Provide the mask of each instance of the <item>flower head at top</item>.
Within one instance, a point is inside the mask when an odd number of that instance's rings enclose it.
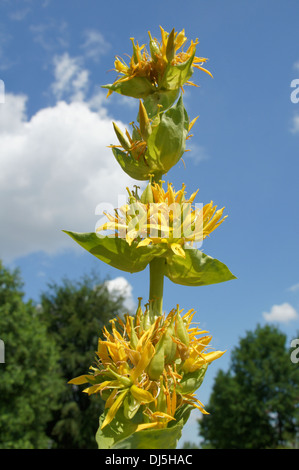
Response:
[[[170,33],[166,32],[160,25],[161,35],[161,41],[159,41],[149,33],[149,53],[145,45],[140,45],[131,38],[133,48],[133,52],[128,64],[121,57],[116,57],[114,65],[116,71],[119,75],[112,85],[105,85],[104,88],[108,88],[108,96],[114,92],[137,98],[145,98],[149,95],[158,91],[178,91],[184,84],[191,85],[195,85],[190,80],[193,73],[193,67],[199,69],[212,76],[212,75],[203,65],[208,59],[195,56],[198,39],[192,40],[188,48],[184,51],[184,47],[187,41],[184,30],[177,32],[173,29]]]

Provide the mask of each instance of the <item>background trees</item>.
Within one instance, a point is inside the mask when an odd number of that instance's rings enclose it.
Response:
[[[96,447],[95,436],[97,428],[97,420],[103,409],[100,397],[91,399],[81,391],[82,387],[67,385],[69,379],[88,372],[89,366],[93,363],[99,335],[104,324],[108,325],[110,319],[123,311],[123,300],[121,296],[113,298],[109,294],[105,284],[100,282],[96,276],[88,276],[77,282],[64,281],[61,285],[52,284],[47,292],[42,295],[40,305],[36,306],[30,301],[24,303],[21,278],[18,271],[11,272],[0,263],[0,337],[5,343],[5,363],[0,365],[0,448],[14,448],[18,449],[31,448],[39,449],[52,448],[70,448],[79,449]]]
[[[298,417],[299,391],[299,371],[298,364],[293,364],[290,359],[290,352],[286,344],[286,336],[275,327],[267,325],[263,327],[258,326],[254,332],[248,332],[231,354],[231,366],[228,372],[219,371],[215,380],[209,404],[206,408],[210,415],[205,415],[199,422],[200,434],[203,438],[202,446],[216,448],[273,448],[294,444],[299,423]]]
[[[41,320],[40,315],[32,303],[23,301],[22,283],[18,271],[11,272],[3,267],[0,261],[0,337],[5,343],[5,363],[0,365],[0,448],[10,449],[15,448],[47,448],[50,444],[50,440],[46,433],[45,424],[51,417],[52,412],[59,407],[59,396],[62,390],[63,380],[59,372],[59,358],[57,346],[54,340],[47,333],[46,326]]]
[[[66,280],[60,285],[53,284],[49,287],[49,291],[41,296],[41,307],[43,319],[47,326],[47,331],[54,340],[59,349],[59,363],[64,380],[63,391],[60,398],[60,407],[53,414],[53,418],[48,424],[47,431],[58,448],[97,448],[95,437],[98,426],[98,418],[103,410],[103,404],[99,395],[91,397],[81,392],[84,387],[66,384],[70,379],[88,372],[89,367],[93,364],[99,336],[104,325],[109,326],[109,320],[123,312],[123,300],[121,296],[112,299],[105,284],[100,282],[96,276],[86,276],[76,283]]]

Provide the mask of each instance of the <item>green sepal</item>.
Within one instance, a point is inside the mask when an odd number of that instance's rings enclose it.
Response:
[[[132,178],[136,180],[141,181],[149,180],[151,171],[143,156],[141,156],[139,160],[136,160],[131,156],[129,152],[127,153],[115,147],[112,147],[112,151],[115,158],[125,173],[126,173]]]
[[[200,286],[214,284],[236,279],[236,278],[231,272],[225,264],[211,257],[196,249],[185,249],[185,258],[174,254],[167,256],[167,263],[165,263],[164,274],[174,283],[187,286]]]
[[[104,85],[101,87],[120,94],[125,96],[129,96],[134,98],[145,99],[148,95],[154,93],[155,89],[149,80],[145,77],[134,77],[127,80],[110,84]]]
[[[188,60],[180,64],[173,65],[170,63],[168,64],[159,87],[171,90],[180,89],[191,77],[193,73],[193,69],[192,64],[195,54],[195,50]]]
[[[99,449],[176,449],[178,441],[181,437],[183,427],[187,421],[193,408],[192,406],[187,404],[182,406],[175,415],[175,420],[169,422],[167,428],[159,429],[150,429],[136,432],[137,427],[140,422],[141,416],[139,411],[132,420],[128,420],[124,416],[122,409],[119,410],[111,423],[102,430],[100,428],[106,413],[100,417],[100,425],[96,435],[96,439]]]
[[[173,90],[158,89],[156,92],[149,95],[144,99],[144,105],[146,109],[149,118],[152,119],[161,111],[165,111],[173,105],[177,99],[180,93],[180,88]]]
[[[203,365],[199,370],[192,372],[186,373],[181,380],[177,385],[177,392],[180,393],[185,394],[189,394],[195,392],[201,385],[203,381],[208,365]]]
[[[145,269],[152,259],[157,256],[163,256],[167,250],[167,248],[159,245],[140,247],[137,248],[137,242],[133,242],[131,246],[127,243],[125,239],[99,235],[94,232],[86,233],[73,232],[64,230],[64,232],[70,236],[74,240],[82,247],[90,253],[102,261],[112,266],[117,269],[132,273],[139,272]]]
[[[175,104],[165,112],[160,112],[153,120],[151,124],[151,132],[146,141],[147,147],[145,152],[137,159],[128,151],[124,151],[112,146],[114,156],[123,170],[132,178],[138,180],[149,180],[152,174],[154,176],[167,173],[173,166],[177,164],[184,152],[188,132],[189,120],[188,115],[184,107],[182,95]],[[137,140],[141,138],[137,134],[135,128],[132,134],[133,139]]]
[[[181,95],[176,104],[165,112],[159,114],[152,123],[152,132],[147,141],[147,150],[145,156],[146,162],[153,173],[158,172],[167,173],[181,158],[185,150],[188,122],[186,123],[186,114]]]
[[[150,429],[136,432],[132,434],[127,438],[118,442],[114,447],[114,449],[176,449],[179,440],[181,436],[184,423],[181,421],[174,426],[166,428],[160,429]]]
[[[128,437],[136,431],[138,423],[138,420],[136,423],[136,414],[133,419],[126,419],[123,412],[122,407],[116,414],[111,423],[102,429],[101,430],[101,426],[105,418],[108,411],[106,408],[105,412],[100,416],[99,423],[99,427],[96,434],[96,441],[99,449],[108,449],[115,448],[116,444],[121,441]]]

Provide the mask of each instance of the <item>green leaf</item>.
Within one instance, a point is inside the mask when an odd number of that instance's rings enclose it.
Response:
[[[189,286],[200,286],[213,284],[232,280],[236,278],[230,271],[225,264],[211,257],[196,249],[187,249],[185,252],[185,258],[174,254],[167,257],[167,262],[165,265],[165,274],[173,283]]]
[[[102,261],[116,268],[124,271],[133,273],[142,271],[155,256],[162,256],[166,251],[168,249],[159,245],[151,246],[146,246],[137,248],[137,243],[133,242],[131,246],[124,239],[99,235],[94,232],[88,233],[82,233],[67,231],[63,231],[90,253]]]
[[[188,404],[179,408],[175,415],[175,420],[168,423],[168,428],[158,429],[150,429],[136,432],[137,427],[143,420],[143,415],[140,411],[133,419],[129,420],[125,418],[122,409],[119,410],[110,425],[101,430],[101,425],[104,421],[106,412],[101,416],[99,421],[100,425],[96,435],[96,439],[99,449],[175,449],[181,436],[182,430],[190,415],[191,410],[195,408]]]

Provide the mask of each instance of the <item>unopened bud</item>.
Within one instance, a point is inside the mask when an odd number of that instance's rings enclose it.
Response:
[[[150,32],[148,32],[150,40],[149,43],[150,51],[152,60],[155,62],[156,62],[158,58],[157,56],[159,55],[160,51],[159,47],[155,40],[152,37]]]
[[[173,60],[173,59],[175,55],[175,45],[174,41],[175,35],[175,30],[173,29],[169,35],[168,37],[166,49],[166,57],[169,63],[170,62]]]
[[[123,148],[124,149],[127,151],[129,151],[130,147],[130,145],[126,138],[125,138],[123,134],[114,121],[113,124],[114,130],[119,141],[119,142]]]
[[[144,141],[148,141],[147,140],[152,131],[150,123],[147,112],[144,105],[140,99],[139,106],[139,118],[140,130],[142,137]]]
[[[179,313],[179,307],[177,307],[176,322],[176,327],[175,329],[177,338],[185,345],[188,346],[189,344],[189,336],[186,327],[182,318]]]
[[[151,380],[159,380],[159,379],[163,372],[164,368],[164,343],[165,335],[163,335],[161,339],[158,342],[156,346],[155,351],[156,351],[148,367],[148,371],[147,372]]]

